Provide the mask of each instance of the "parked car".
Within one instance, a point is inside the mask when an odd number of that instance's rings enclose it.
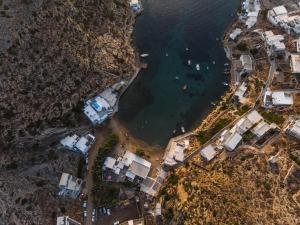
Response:
[[[92,214],[92,216],[95,216],[96,214],[96,209],[93,209]]]
[[[107,209],[107,215],[111,215],[110,210],[111,209]]]
[[[113,225],[119,225],[119,221],[116,221],[116,223],[115,221]]]
[[[87,211],[84,211],[84,217],[87,217]]]
[[[83,207],[86,208],[87,206],[87,201],[84,201],[83,203]]]
[[[92,222],[95,222],[95,216],[92,216]]]
[[[102,208],[103,210],[103,214],[106,215],[107,213],[106,209],[104,207]]]

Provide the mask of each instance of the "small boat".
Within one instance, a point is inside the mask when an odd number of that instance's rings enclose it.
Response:
[[[205,67],[207,68],[207,70],[211,69],[208,67],[210,66]]]
[[[226,74],[230,74],[230,71],[225,71],[222,73]]]
[[[191,63],[191,60],[188,60],[188,64],[190,67]]]
[[[185,48],[186,51],[189,51],[189,48]]]
[[[148,57],[150,55],[146,53],[139,55],[143,58]]]
[[[177,130],[175,128],[173,131],[174,136],[176,134]]]
[[[198,64],[196,64],[196,70],[199,71],[200,69],[200,65]]]
[[[227,63],[224,63],[224,66],[229,66],[231,64]]]
[[[212,62],[215,66],[216,62],[215,61]]]
[[[170,56],[168,55],[170,54],[166,53],[166,57]]]
[[[213,106],[215,106],[217,105],[213,102],[211,102],[212,107]]]
[[[174,77],[175,80],[179,80],[179,77],[177,76]]]
[[[216,41],[219,41],[219,38],[217,36]]]
[[[183,91],[186,91],[188,87],[186,83],[182,88]]]
[[[184,126],[181,126],[181,129],[182,133],[185,133],[185,129]]]
[[[221,83],[225,86],[229,86],[229,84],[225,82],[223,82]]]

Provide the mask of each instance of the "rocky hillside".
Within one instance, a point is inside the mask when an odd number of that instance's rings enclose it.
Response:
[[[205,167],[199,167],[202,163],[200,157],[196,157],[189,165],[178,169],[169,177],[169,181],[166,187],[162,190],[161,194],[164,208],[165,224],[186,224],[190,225],[199,224],[263,224],[267,225],[280,224],[292,225],[300,223],[300,165],[299,144],[289,142],[287,139],[283,138],[261,150],[257,150],[250,147],[246,147],[238,151],[236,156],[230,156],[225,154],[221,154],[218,159]],[[271,165],[268,161],[269,157],[276,155],[276,163]]]
[[[1,34],[0,49],[0,126],[1,140],[9,140],[14,138],[18,131],[31,125],[45,120],[49,121],[61,117],[72,110],[82,100],[97,93],[107,86],[118,80],[132,76],[135,70],[136,61],[135,52],[131,45],[131,36],[134,20],[134,16],[126,0],[55,0],[51,1],[41,0],[0,0],[1,15],[0,20],[0,30]]]
[[[0,158],[1,162],[0,179],[0,225],[43,225],[54,224],[57,214],[67,214],[76,218],[82,218],[81,214],[72,215],[77,212],[69,207],[77,204],[62,200],[57,197],[57,186],[61,172],[69,172],[76,176],[79,158],[77,154],[58,149],[57,144],[60,137],[67,132],[71,132],[70,125],[79,125],[74,115],[81,115],[82,101],[86,98],[92,96],[101,91],[106,87],[122,79],[128,79],[135,73],[137,60],[131,38],[135,16],[125,0],[0,0],[0,147]],[[86,127],[76,126],[76,132],[86,132]]]

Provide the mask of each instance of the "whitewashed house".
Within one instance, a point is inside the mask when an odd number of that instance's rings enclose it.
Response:
[[[59,216],[61,217],[57,217],[57,221],[56,225],[81,225],[81,223],[80,223],[75,220],[70,218],[71,217],[65,216]]]
[[[200,151],[200,155],[208,162],[215,158],[216,154],[217,156],[217,151],[215,149],[212,145],[209,145],[207,146],[203,149]]]
[[[78,198],[82,190],[84,182],[83,180],[71,175],[67,173],[62,173],[61,178],[59,183],[59,187],[60,191],[59,190],[59,195],[72,198]]]
[[[286,131],[286,133],[298,139],[299,141],[300,139],[300,120],[293,120],[288,126],[285,131]]]
[[[235,132],[233,133],[231,133],[231,134],[226,140],[224,143],[224,147],[229,151],[234,151],[238,145],[239,145],[242,140],[242,136],[239,133]]]
[[[86,156],[93,143],[95,142],[95,138],[93,135],[89,134],[79,137],[78,135],[74,134],[75,135],[65,137],[60,141],[61,145],[70,150],[71,150],[82,153],[82,154]]]
[[[296,74],[300,74],[300,55],[298,54],[291,54],[290,65],[292,73]]]
[[[253,63],[250,55],[241,55],[240,58],[241,64],[242,62],[243,71],[244,73],[248,73],[248,74],[252,72],[253,70]]]
[[[264,106],[267,108],[269,108],[273,106],[289,106],[293,105],[293,97],[291,93],[289,93],[282,91],[271,91],[269,90],[265,92],[264,101]]]
[[[252,132],[255,136],[257,139],[261,139],[262,138],[271,131],[271,130],[276,129],[277,126],[276,125],[272,123],[271,125],[264,121],[262,121],[256,125],[252,130]]]

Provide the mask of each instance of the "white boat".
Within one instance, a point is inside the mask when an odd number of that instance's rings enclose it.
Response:
[[[184,126],[181,126],[181,129],[182,133],[185,133],[185,129]]]
[[[166,53],[166,57],[170,56],[168,55],[170,54]]]
[[[217,105],[213,102],[211,102],[212,107],[213,106],[215,106]]]
[[[229,66],[231,64],[227,63],[224,63],[224,66]]]
[[[150,55],[146,53],[139,55],[143,58],[148,57]]]
[[[188,64],[190,67],[191,63],[191,60],[188,60]]]
[[[209,66],[207,66],[207,70],[209,70]]]
[[[179,80],[179,77],[177,76],[174,77],[175,80]]]
[[[200,65],[198,64],[196,64],[196,70],[199,71],[200,69]]]
[[[184,49],[187,51],[189,51],[189,48]]]
[[[216,62],[215,61],[212,62],[215,66]]]
[[[225,82],[223,82],[221,83],[225,86],[229,86],[229,84]]]

